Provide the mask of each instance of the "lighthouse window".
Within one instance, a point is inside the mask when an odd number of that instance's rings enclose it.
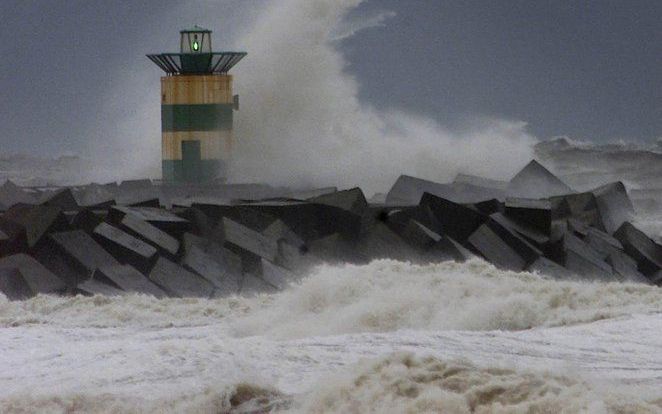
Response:
[[[192,46],[193,51],[199,51],[200,46],[197,39],[197,35],[195,35],[194,40]]]

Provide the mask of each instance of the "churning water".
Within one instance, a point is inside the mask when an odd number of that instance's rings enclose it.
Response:
[[[505,272],[477,260],[462,264],[452,262],[423,266],[385,260],[362,266],[321,267],[299,284],[275,295],[212,300],[190,299],[154,299],[146,296],[65,298],[41,296],[22,302],[0,301],[0,367],[1,412],[260,412],[451,412],[661,412],[662,373],[662,289],[645,285],[550,281],[533,274]]]

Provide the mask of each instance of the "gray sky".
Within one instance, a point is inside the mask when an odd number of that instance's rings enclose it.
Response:
[[[433,117],[449,127],[460,124],[467,118],[482,116],[526,121],[532,133],[542,139],[561,134],[584,140],[651,140],[662,136],[662,6],[661,0],[597,1],[508,1],[368,0],[348,16],[353,22],[374,16],[381,11],[392,11],[383,26],[366,30],[338,44],[350,63],[346,69],[358,79],[362,100],[379,108],[394,107]],[[33,151],[45,155],[77,150],[89,139],[101,140],[92,130],[109,128],[125,114],[139,115],[143,108],[133,105],[132,95],[121,92],[126,78],[146,79],[148,89],[158,90],[159,70],[143,56],[147,53],[176,51],[179,28],[197,23],[215,30],[215,50],[232,46],[252,15],[258,12],[264,1],[203,1],[185,4],[172,0],[119,1],[91,0],[0,1],[0,50],[4,58],[0,62],[0,153]],[[223,5],[223,20],[210,19],[210,10],[218,15],[219,3]],[[241,65],[250,65],[250,49],[248,58],[233,72],[241,75]],[[153,102],[158,111],[158,95]]]

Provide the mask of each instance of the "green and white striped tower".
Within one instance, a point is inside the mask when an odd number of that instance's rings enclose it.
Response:
[[[245,56],[246,52],[211,52],[211,31],[200,27],[196,26],[191,29],[181,31],[180,53],[166,53],[146,56],[167,73],[161,80],[162,158],[162,172],[164,181],[184,182],[205,182],[225,178],[226,167],[233,147],[233,111],[238,109],[238,95],[233,95],[232,84],[232,76],[227,72]]]

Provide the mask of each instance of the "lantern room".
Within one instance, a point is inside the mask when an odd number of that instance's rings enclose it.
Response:
[[[180,53],[196,53],[208,54],[212,52],[211,41],[211,31],[195,25],[192,29],[182,30],[180,32],[181,37],[180,44]]]

